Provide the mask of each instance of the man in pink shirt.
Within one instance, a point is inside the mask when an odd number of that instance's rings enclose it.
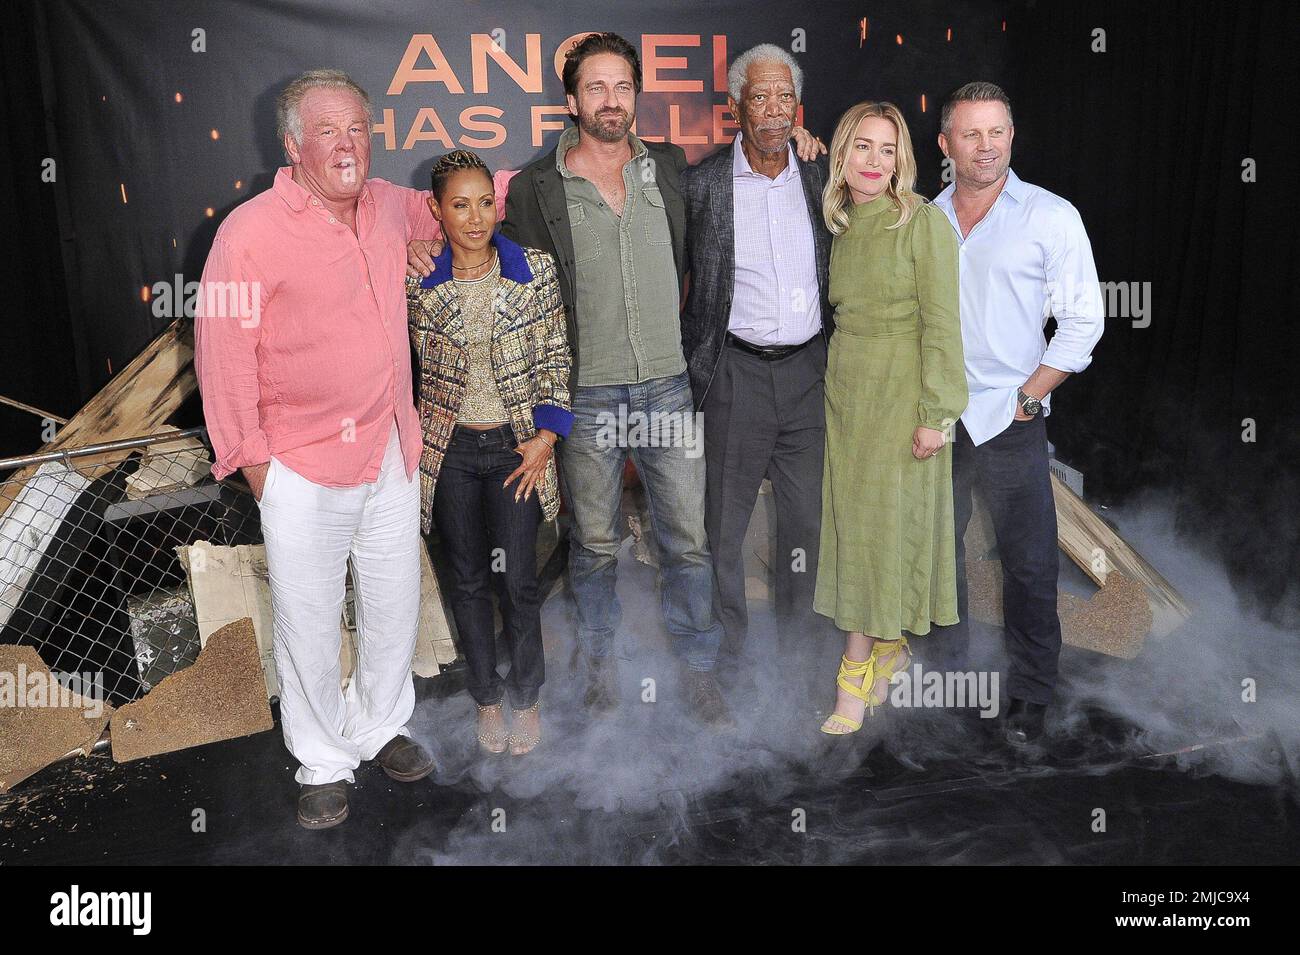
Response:
[[[423,438],[413,396],[404,282],[407,241],[432,236],[425,194],[367,177],[370,155],[370,102],[365,92],[343,72],[318,69],[302,75],[281,92],[277,105],[278,133],[291,166],[279,169],[272,187],[235,209],[219,228],[205,267],[196,323],[196,366],[218,479],[240,469],[259,504],[272,594],[281,719],[286,745],[300,763],[298,821],[307,828],[328,828],[347,818],[347,783],[362,760],[376,759],[393,779],[412,782],[430,775],[434,762],[405,729],[415,704],[410,668],[416,640],[420,585],[418,464]],[[357,665],[346,693],[340,690],[340,623],[349,561],[353,575],[358,633]]]

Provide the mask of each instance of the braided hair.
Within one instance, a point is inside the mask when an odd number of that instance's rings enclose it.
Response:
[[[447,182],[454,173],[465,170],[474,169],[481,170],[491,180],[491,173],[486,163],[474,152],[463,149],[458,149],[442,155],[433,166],[431,176],[431,189],[435,199],[441,202]]]

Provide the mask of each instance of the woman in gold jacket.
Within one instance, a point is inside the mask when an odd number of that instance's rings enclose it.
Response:
[[[412,341],[420,362],[420,407],[424,444],[420,462],[422,529],[426,535],[435,523],[451,569],[450,602],[468,667],[468,689],[478,705],[478,740],[485,752],[524,755],[541,742],[538,696],[544,673],[536,567],[536,536],[541,519],[554,520],[560,507],[553,447],[571,428],[569,381],[571,361],[555,264],[549,254],[521,247],[495,232],[497,211],[492,178],[484,162],[472,152],[457,150],[442,157],[433,168],[430,207],[447,240],[431,274],[422,280],[407,278],[408,312]],[[511,667],[504,681],[496,671],[495,628],[490,594],[494,577],[499,583],[500,608]],[[513,717],[507,733],[502,692],[510,697]]]

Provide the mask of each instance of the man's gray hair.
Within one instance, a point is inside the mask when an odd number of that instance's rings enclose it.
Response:
[[[369,97],[365,90],[343,71],[332,69],[318,69],[305,72],[292,81],[278,95],[276,103],[277,138],[282,144],[286,135],[290,135],[297,144],[302,144],[303,129],[299,109],[303,98],[313,89],[329,88],[349,90],[358,96],[364,105],[368,123],[372,118],[372,109]]]
[[[945,136],[950,133],[951,116],[957,104],[964,102],[1001,102],[1007,111],[1009,125],[1013,125],[1010,99],[1000,86],[990,82],[976,81],[964,85],[951,94],[941,110],[941,131]]]
[[[731,65],[728,74],[728,90],[731,97],[738,103],[743,99],[744,88],[748,81],[748,73],[751,66],[758,63],[778,63],[789,68],[795,90],[796,98],[802,101],[803,72],[792,55],[781,47],[765,42],[740,54]]]

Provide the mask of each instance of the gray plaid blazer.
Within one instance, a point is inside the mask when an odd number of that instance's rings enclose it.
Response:
[[[734,143],[682,172],[680,182],[686,206],[686,255],[689,274],[689,292],[681,320],[683,348],[697,409],[702,403],[717,366],[728,323],[734,286],[734,260],[733,151],[740,146]],[[823,188],[828,174],[824,156],[813,162],[798,162],[813,231],[824,336],[829,336],[835,327],[828,299],[831,238],[821,213]]]

